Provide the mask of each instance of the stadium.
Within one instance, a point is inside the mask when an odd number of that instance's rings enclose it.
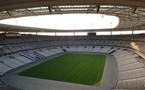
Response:
[[[145,45],[144,43],[145,39],[145,0],[1,0],[0,3],[0,90],[145,90]],[[42,24],[46,27],[50,25],[52,26],[51,28],[47,28],[39,27],[41,22],[36,20],[40,16],[49,16],[52,18],[45,18]],[[30,17],[34,17],[25,22],[31,26],[24,26],[23,21],[19,21],[22,17],[25,20]],[[65,21],[65,18],[61,19],[65,15],[70,17]],[[57,16],[57,15],[61,18],[54,17],[53,19],[51,16]],[[100,19],[94,18],[97,14]],[[108,17],[112,17],[111,19],[105,20]],[[13,25],[11,20],[15,20]],[[107,23],[109,27],[104,27]],[[83,17],[89,15],[92,17]],[[75,22],[72,20],[79,20]],[[88,23],[83,24],[85,21]],[[59,20],[55,22],[55,19]],[[51,22],[55,23],[51,25]],[[61,25],[64,28],[60,28]],[[63,22],[66,22],[64,25]],[[117,22],[113,22],[116,20]],[[34,21],[33,23],[30,21]],[[71,23],[69,26],[69,22]]]

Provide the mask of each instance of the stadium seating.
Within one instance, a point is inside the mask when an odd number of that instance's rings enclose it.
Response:
[[[118,83],[116,87],[116,88],[121,89],[132,89],[130,90],[134,89],[136,90],[139,89],[143,89],[144,87],[145,71],[144,64],[138,61],[136,60],[138,59],[136,59],[138,55],[135,54],[130,51],[123,50],[119,50],[113,53],[113,54],[116,58],[118,64],[119,74],[118,79]]]
[[[27,64],[32,63],[38,60],[40,60],[46,57],[65,52],[89,52],[113,54],[115,57],[117,61],[119,71],[118,82],[115,89],[117,90],[134,89],[140,89],[144,88],[145,72],[144,64],[136,59],[139,57],[130,47],[130,42],[137,40],[137,42],[141,42],[145,39],[141,39],[137,34],[135,38],[131,38],[134,36],[127,36],[127,39],[123,36],[98,36],[94,37],[82,36],[70,36],[66,38],[65,36],[58,37],[52,36],[47,36],[27,35],[22,35],[21,38],[14,38],[8,39],[4,37],[0,38],[1,39],[0,43],[2,46],[2,48],[0,48],[0,75],[4,75],[7,72],[11,70]]]

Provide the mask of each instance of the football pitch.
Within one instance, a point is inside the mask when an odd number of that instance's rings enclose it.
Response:
[[[64,54],[60,56],[56,57],[52,59],[50,59],[38,65],[23,71],[19,73],[19,75],[31,77],[45,79],[59,81],[74,83],[81,84],[89,85],[94,86],[100,86],[101,81],[104,69],[106,58],[106,56],[105,55],[89,54],[76,54],[72,53],[72,54],[67,53],[69,54]]]

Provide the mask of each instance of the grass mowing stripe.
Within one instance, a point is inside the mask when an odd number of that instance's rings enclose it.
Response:
[[[76,83],[90,85],[96,85],[102,78],[105,62],[106,57],[104,55],[88,54],[66,54],[62,55],[47,61],[31,68],[23,71],[24,72],[19,73],[19,75],[27,76],[32,77],[40,78],[45,79],[54,80],[67,82]]]

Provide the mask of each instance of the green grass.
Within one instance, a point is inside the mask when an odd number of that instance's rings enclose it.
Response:
[[[100,86],[97,84],[101,82],[101,81],[104,69],[105,62],[106,58],[107,57],[103,55],[89,54],[65,54],[60,56],[59,56],[55,58],[48,60],[40,64],[29,69],[22,71],[24,72],[19,73],[19,75],[32,77],[45,79],[52,80],[68,82],[82,84],[88,85],[92,85],[96,86],[96,85]]]

